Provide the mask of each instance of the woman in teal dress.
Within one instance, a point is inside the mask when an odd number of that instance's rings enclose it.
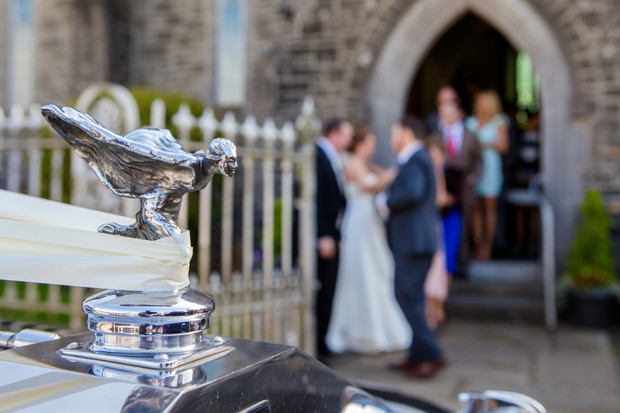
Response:
[[[508,128],[508,118],[503,114],[499,97],[495,91],[489,90],[477,94],[474,101],[473,116],[467,119],[466,128],[476,135],[482,146],[483,171],[476,185],[477,196],[472,213],[472,232],[474,247],[474,258],[481,260],[490,260],[497,223],[497,201],[503,185],[502,160],[501,155],[506,153],[509,149]]]

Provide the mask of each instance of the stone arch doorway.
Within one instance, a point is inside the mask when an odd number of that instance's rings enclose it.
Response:
[[[461,103],[466,113],[470,115],[474,92],[484,89],[495,89],[502,99],[504,109],[517,101],[516,78],[516,63],[519,52],[504,36],[491,25],[471,12],[467,12],[444,31],[424,57],[411,81],[406,106],[407,113],[412,113],[422,118],[435,110],[436,91],[441,87],[448,84],[453,86],[461,98]]]
[[[418,0],[404,12],[382,46],[370,78],[365,101],[370,122],[378,136],[385,137],[389,132],[391,125],[406,109],[411,82],[415,77],[425,56],[446,30],[468,13],[472,13],[492,26],[506,38],[515,48],[529,54],[539,75],[542,93],[541,104],[545,109],[542,114],[542,130],[545,142],[541,163],[545,171],[543,179],[546,193],[553,207],[556,221],[555,237],[557,241],[556,257],[563,261],[571,239],[575,211],[583,189],[584,160],[586,143],[591,137],[591,125],[584,119],[571,119],[575,91],[571,79],[571,71],[558,40],[540,13],[524,0],[490,2],[483,0]],[[378,160],[383,164],[389,163],[392,158],[386,138],[378,149]]]

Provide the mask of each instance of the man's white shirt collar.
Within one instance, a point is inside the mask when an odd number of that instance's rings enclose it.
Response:
[[[415,140],[417,141],[412,142],[408,144],[401,150],[397,156],[397,162],[399,165],[403,165],[407,163],[414,154],[423,148],[423,142]]]
[[[325,153],[331,165],[337,180],[340,189],[344,194],[344,167],[342,158],[340,154],[336,149],[332,143],[326,138],[321,136],[317,140],[317,144]]]
[[[317,139],[317,145],[324,151],[330,162],[340,162],[340,155],[332,143],[325,137],[322,136]]]

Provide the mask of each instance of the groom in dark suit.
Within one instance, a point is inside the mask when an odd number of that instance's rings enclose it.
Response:
[[[388,241],[395,260],[395,296],[413,331],[413,337],[407,360],[389,367],[393,369],[404,370],[409,377],[422,378],[430,377],[446,363],[433,332],[429,328],[425,315],[424,283],[436,249],[438,211],[436,205],[436,186],[433,166],[430,158],[421,140],[424,133],[424,125],[418,120],[411,117],[405,117],[392,126],[391,146],[396,155],[400,170],[389,190],[389,194],[386,202],[389,210],[388,229]]]
[[[316,186],[317,244],[317,276],[319,283],[316,297],[315,308],[317,327],[317,351],[319,360],[324,361],[329,354],[329,350],[325,342],[332,310],[332,306],[338,272],[339,256],[340,226],[346,205],[344,186],[345,180],[341,154],[351,143],[353,135],[353,127],[346,119],[336,118],[325,123],[322,136],[318,138],[316,146],[316,171],[317,177]]]

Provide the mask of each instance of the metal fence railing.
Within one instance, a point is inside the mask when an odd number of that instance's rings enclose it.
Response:
[[[180,226],[191,230],[194,255],[191,266],[192,280],[196,288],[214,296],[217,304],[211,331],[217,334],[297,345],[312,353],[314,344],[311,312],[314,267],[313,206],[314,153],[313,144],[317,121],[311,100],[307,99],[296,122],[284,122],[280,128],[270,117],[260,125],[252,114],[239,122],[231,111],[219,119],[209,107],[199,116],[193,115],[186,104],[171,118],[180,144],[188,151],[204,149],[214,137],[225,137],[237,144],[239,168],[234,178],[216,179],[204,190],[185,198],[179,220]],[[133,215],[139,208],[130,201],[115,196],[102,185],[84,162],[75,156],[64,141],[46,128],[38,106],[34,105],[27,111],[17,105],[5,113],[0,107],[0,188],[114,213]],[[71,328],[83,329],[82,301],[90,292],[83,288],[18,284],[4,281],[0,289],[0,309],[26,311],[34,309],[50,314],[67,315]],[[98,84],[89,87],[77,101],[76,108],[89,113],[106,127],[118,133],[126,133],[137,127],[137,106],[128,90],[118,85]],[[157,99],[151,106],[150,127],[164,127],[164,102]]]

